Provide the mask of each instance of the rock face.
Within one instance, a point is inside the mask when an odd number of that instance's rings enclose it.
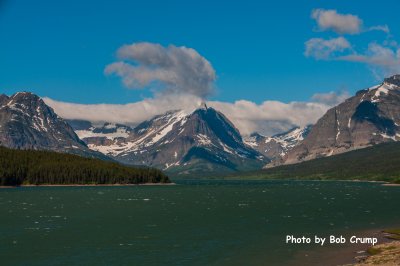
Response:
[[[80,140],[68,123],[54,113],[53,109],[46,105],[41,98],[31,93],[25,92],[20,92],[9,97],[5,95],[0,95],[0,146],[4,146],[10,148],[17,149],[51,150],[53,151],[64,152],[93,157],[99,157],[106,158],[101,154],[91,151],[84,142]]]
[[[320,157],[328,156],[366,147],[385,142],[400,140],[400,75],[396,75],[389,78],[385,79],[383,83],[368,89],[357,92],[356,95],[328,111],[313,127],[308,135],[303,141],[284,156],[282,160],[276,160],[268,166],[273,166],[281,164],[291,164]]]
[[[250,136],[245,139],[245,143],[254,149],[258,151],[264,155],[268,158],[272,160],[276,160],[281,158],[286,155],[286,153],[292,149],[304,139],[310,131],[311,125],[304,127],[296,127],[286,132],[269,137],[256,133],[251,134]]]
[[[93,127],[83,130],[76,130],[77,134],[87,143],[90,148],[110,156],[123,163],[134,165],[148,165],[172,172],[179,172],[179,174],[187,174],[213,171],[218,172],[225,172],[259,168],[267,160],[263,155],[245,145],[239,132],[227,118],[221,113],[212,108],[202,107],[191,113],[187,113],[183,111],[172,111],[141,123],[134,128],[126,126],[106,124],[99,128]]]

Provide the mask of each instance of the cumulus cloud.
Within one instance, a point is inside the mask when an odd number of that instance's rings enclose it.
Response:
[[[315,123],[326,111],[330,107],[328,104],[320,102],[295,102],[285,103],[277,101],[266,101],[260,104],[244,100],[240,100],[232,103],[217,101],[208,101],[207,104],[223,113],[232,121],[242,134],[246,135],[256,132],[267,135],[271,135],[285,131],[295,126],[304,126],[311,123]],[[199,107],[202,101],[199,96],[187,95],[161,97],[143,100],[138,102],[127,104],[81,104],[61,102],[48,98],[44,98],[45,102],[54,109],[57,114],[66,119],[76,119],[87,120],[95,123],[106,122],[120,123],[125,124],[134,125],[151,118],[156,115],[162,114],[171,110],[183,109],[189,113]]]
[[[382,45],[375,42],[369,43],[367,49],[362,54],[354,50],[349,42],[344,37],[338,37],[338,38],[327,40],[319,38],[312,38],[305,43],[305,56],[314,58],[318,60],[330,60],[354,62],[362,63],[368,65],[377,79],[381,79],[388,76],[400,73],[400,47],[395,40],[385,41]]]
[[[327,39],[317,38],[312,38],[305,42],[305,50],[304,55],[308,57],[312,57],[318,60],[330,60],[356,62],[367,64],[377,79],[381,79],[386,76],[400,73],[400,51],[399,46],[390,33],[389,25],[379,25],[368,27],[363,27],[363,20],[357,16],[352,14],[339,14],[336,10],[314,9],[310,15],[317,23],[319,31],[326,31],[330,30],[340,34],[355,34],[372,31],[381,31],[386,33],[386,39],[382,41],[382,45],[375,41],[368,44],[368,48],[360,53],[359,49],[355,50],[348,40],[341,36],[336,38]]]
[[[314,123],[330,108],[326,104],[310,102],[295,102],[285,103],[277,101],[265,101],[261,104],[257,104],[253,102],[244,100],[240,100],[233,103],[219,102],[208,102],[209,105],[222,112],[234,123],[243,135],[247,135],[256,132],[266,135],[271,135],[283,132],[295,126],[303,126]]]
[[[358,16],[350,14],[339,14],[336,10],[314,9],[312,12],[311,16],[317,23],[319,30],[324,31],[331,30],[339,34],[356,34],[361,32],[363,24],[363,22]]]
[[[339,60],[349,61],[356,62],[365,63],[373,67],[379,67],[378,71],[382,72],[381,74],[385,76],[396,74],[400,73],[400,48],[393,48],[385,46],[380,45],[376,43],[370,43],[367,50],[365,54],[353,54],[339,57]]]
[[[216,75],[212,65],[194,49],[171,45],[167,47],[151,43],[137,43],[123,46],[117,51],[118,61],[107,66],[104,70],[106,74],[119,76],[127,87],[134,89],[141,89],[155,86],[160,88],[153,97],[129,104],[80,104],[63,102],[44,97],[45,102],[54,109],[57,114],[66,119],[77,119],[90,121],[94,123],[110,122],[134,125],[171,110],[184,110],[189,113],[198,108],[205,98],[213,94]],[[265,101],[260,104],[245,100],[240,100],[233,103],[217,101],[207,101],[208,105],[224,113],[235,125],[244,136],[256,132],[266,135],[271,135],[285,131],[295,126],[303,126],[315,123],[330,107],[338,102],[344,96],[333,93],[314,95],[310,102],[293,102]],[[333,54],[350,48],[349,42],[343,37],[328,40],[318,39],[311,40],[307,43],[306,55],[322,59],[327,59]]]
[[[171,45],[164,47],[159,44],[144,42],[121,46],[117,52],[118,61],[106,66],[105,71],[107,75],[113,74],[120,77],[124,85],[129,88],[136,89],[142,89],[152,85],[161,89],[157,92],[164,95],[168,93],[194,95],[202,98],[206,98],[214,93],[214,82],[216,78],[215,72],[209,61],[198,53],[196,50],[182,46],[182,47]]]
[[[342,102],[351,96],[347,91],[343,91],[338,93],[336,92],[330,91],[332,92],[324,93],[317,93],[313,95],[311,99],[316,102],[319,103],[321,103],[330,106],[334,106]]]
[[[311,18],[315,20],[320,31],[326,31],[330,30],[335,32],[338,34],[358,34],[365,31],[371,31],[375,30],[382,31],[388,34],[390,31],[388,25],[378,25],[364,28],[363,24],[363,20],[356,15],[350,14],[341,14],[337,12],[337,10],[314,9],[311,14]]]
[[[343,52],[343,51],[351,48],[351,44],[343,37],[339,37],[337,38],[328,39],[328,40],[320,38],[313,38],[305,42],[305,50],[304,54],[308,57],[313,57],[318,60],[324,59],[325,60],[330,59],[332,55],[338,52]]]

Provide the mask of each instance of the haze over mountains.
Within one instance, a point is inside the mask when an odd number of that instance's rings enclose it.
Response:
[[[135,126],[110,123],[95,125],[89,121],[65,120],[60,117],[37,96],[31,93],[17,93],[11,96],[0,95],[0,145],[15,149],[53,150],[59,152],[72,153],[88,157],[98,157],[115,160],[124,164],[133,165],[153,166],[178,176],[193,176],[212,173],[218,174],[260,169],[264,166],[271,167],[284,164],[291,164],[322,157],[325,157],[386,142],[398,141],[400,137],[400,75],[396,75],[384,80],[382,84],[359,92],[354,96],[328,111],[314,126],[296,127],[288,131],[272,136],[264,136],[256,132],[248,136],[242,136],[237,128],[224,114],[213,108],[209,108],[204,104],[200,107],[191,111],[174,110],[154,117]]]

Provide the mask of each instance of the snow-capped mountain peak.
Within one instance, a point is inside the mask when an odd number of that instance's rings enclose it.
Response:
[[[0,95],[0,145],[11,148],[20,149],[53,150],[53,151],[73,153],[91,157],[97,157],[106,158],[101,154],[89,150],[85,143],[79,139],[69,124],[57,115],[51,107],[47,106],[39,96],[29,92],[19,92],[9,97],[5,95]]]
[[[325,115],[318,120],[311,131],[303,141],[288,153],[285,156],[282,161],[271,164],[273,166],[281,164],[291,164],[322,157],[330,156],[358,149],[385,142],[400,140],[400,75],[396,75],[387,78],[380,84],[371,88],[358,91],[355,96],[349,98],[342,103],[328,110]]]
[[[245,143],[249,146],[263,154],[269,158],[273,160],[284,156],[287,152],[297,145],[303,140],[310,130],[311,126],[310,125],[305,127],[296,127],[286,132],[274,135],[270,137],[262,135],[258,133],[254,133],[245,139]]]
[[[156,166],[162,169],[170,169],[178,166],[188,167],[196,161],[205,161],[211,164],[218,164],[233,170],[247,160],[262,162],[264,159],[262,155],[245,145],[239,132],[227,118],[221,113],[205,105],[189,113],[181,110],[171,111],[143,122],[129,130],[114,127],[115,131],[106,133],[92,126],[85,130],[77,130],[77,134],[86,142],[91,149],[99,151],[127,164]],[[107,125],[102,128],[112,126]],[[117,132],[121,135],[116,136]]]

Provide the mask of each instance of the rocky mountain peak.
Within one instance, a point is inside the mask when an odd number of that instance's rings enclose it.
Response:
[[[41,106],[45,106],[48,108],[49,108],[39,96],[30,92],[18,92],[16,93],[10,97],[10,104],[14,103],[14,102],[25,106],[30,108],[33,109],[36,107]]]
[[[170,111],[164,114],[156,116],[149,120],[142,122],[130,131],[115,133],[103,131],[99,133],[93,128],[84,131],[76,130],[77,134],[87,143],[90,148],[108,155],[126,164],[154,166],[164,170],[189,173],[194,169],[202,171],[209,171],[217,169],[225,171],[234,171],[242,167],[250,169],[254,169],[265,161],[261,154],[245,145],[239,132],[229,120],[221,113],[210,107],[201,107],[188,114],[184,111]]]
[[[269,136],[264,136],[256,132],[251,134],[250,136],[245,139],[245,143],[249,146],[263,154],[268,158],[272,160],[280,159],[282,157],[302,141],[308,134],[312,126],[310,125],[303,127],[295,127],[285,132],[268,137]]]
[[[397,74],[392,76],[388,78],[386,78],[384,79],[384,83],[391,84],[396,86],[400,88],[400,74]]]
[[[81,141],[70,126],[64,120],[54,113],[53,109],[46,105],[40,97],[30,92],[20,92],[8,97],[3,97],[0,101],[0,145],[11,148],[20,149],[27,149],[50,150],[62,152],[67,152],[94,157],[100,157],[104,158],[104,156],[88,149],[85,143]]]
[[[208,107],[207,109],[201,108],[196,110],[190,115],[189,115],[188,119],[198,119],[206,122],[209,129],[212,130],[215,135],[219,138],[224,140],[227,144],[235,146],[238,142],[242,142],[242,138],[240,133],[238,129],[220,112],[216,111],[214,108]]]
[[[0,94],[0,107],[2,105],[7,101],[8,102],[9,97],[8,96],[4,94]]]
[[[260,134],[258,132],[254,132],[250,134],[247,139],[253,139],[254,141],[258,141],[262,140],[266,138],[267,137]]]
[[[31,92],[25,91],[21,91],[23,92],[18,92],[12,95],[10,98],[21,99],[25,98],[26,99],[33,99],[37,100],[42,99],[39,96]]]
[[[396,75],[386,79],[383,83],[365,90],[358,91],[355,96],[351,97],[342,103],[328,110],[324,116],[319,119],[305,139],[285,156],[282,161],[270,165],[290,164],[312,159],[329,156],[357,149],[363,148],[380,143],[400,140],[400,75]]]
[[[208,108],[208,107],[205,101],[203,101],[202,103],[201,101],[200,107],[197,109],[203,109],[207,110]]]
[[[5,105],[4,108],[8,108],[14,112],[18,112],[22,115],[31,117],[36,118],[40,117],[42,119],[48,117],[58,117],[54,112],[52,108],[46,105],[42,99],[38,96],[30,92],[19,92],[5,99],[2,105]]]

